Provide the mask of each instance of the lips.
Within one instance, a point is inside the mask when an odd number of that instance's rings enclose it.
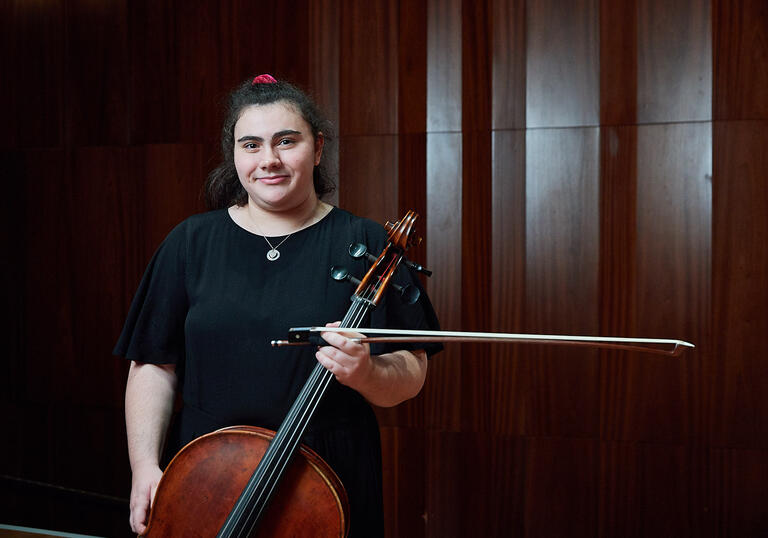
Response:
[[[290,177],[287,175],[274,175],[265,177],[257,178],[257,181],[261,182],[268,185],[277,184],[282,182],[288,179]]]

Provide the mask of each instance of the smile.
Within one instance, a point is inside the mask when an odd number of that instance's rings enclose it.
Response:
[[[289,178],[289,175],[274,175],[276,176],[271,176],[256,178],[256,180],[266,184],[274,184],[279,183]]]

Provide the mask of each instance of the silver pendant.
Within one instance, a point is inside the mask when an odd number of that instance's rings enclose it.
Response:
[[[266,256],[269,261],[275,261],[279,259],[280,255],[279,251],[274,248],[273,248],[267,252]]]

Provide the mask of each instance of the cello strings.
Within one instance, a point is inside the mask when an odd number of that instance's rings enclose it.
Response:
[[[286,435],[275,436],[272,441],[275,447],[269,454],[265,454],[265,473],[260,473],[253,482],[252,487],[247,487],[242,496],[244,502],[239,502],[238,519],[245,525],[242,529],[251,532],[272,493],[276,487],[279,478],[288,464],[306,428],[333,376],[333,374],[318,364],[311,375],[302,392],[286,418],[285,427],[280,429],[287,432]],[[345,317],[342,326],[354,328],[363,319],[368,309],[364,301],[356,300]],[[374,296],[380,280],[374,288],[368,290],[366,299]],[[251,502],[258,492],[258,502]],[[250,504],[251,509],[242,517]],[[254,518],[254,510],[259,511]],[[241,530],[237,536],[243,535]]]
[[[301,421],[288,429],[289,437],[288,449],[274,451],[282,458],[280,474],[287,464],[315,411],[325,391],[333,376],[330,372],[321,367],[316,367],[313,373],[320,372],[311,376],[311,382],[307,382],[301,396],[306,393],[306,397],[301,397],[301,404],[295,403],[291,410],[296,409],[296,413],[289,412],[291,422],[295,421],[299,412],[303,410]],[[370,308],[362,301],[357,301],[349,310],[341,326],[355,328]],[[383,284],[384,279],[379,277],[373,288],[369,288],[367,300],[369,305],[375,306],[369,298],[375,298],[377,291]],[[390,257],[389,266],[391,271],[389,279],[401,260],[403,255],[399,255],[396,260]],[[269,495],[276,486],[276,480],[272,480],[272,486],[269,491]],[[251,531],[255,524],[255,520],[251,526]],[[285,422],[290,422],[288,417]],[[274,438],[273,442],[279,440]],[[274,475],[274,471],[269,475]]]

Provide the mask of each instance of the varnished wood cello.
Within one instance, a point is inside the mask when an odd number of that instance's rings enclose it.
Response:
[[[277,432],[249,426],[230,427],[203,436],[191,442],[174,457],[159,482],[144,537],[237,537],[260,536],[280,537],[313,536],[346,536],[350,526],[347,496],[340,481],[333,471],[319,456],[300,443],[315,410],[333,379],[333,375],[318,362]],[[352,297],[352,303],[340,326],[353,329],[361,324],[369,311],[380,303],[405,252],[415,242],[414,225],[418,216],[410,210],[399,222],[386,224],[388,244],[359,284]]]

